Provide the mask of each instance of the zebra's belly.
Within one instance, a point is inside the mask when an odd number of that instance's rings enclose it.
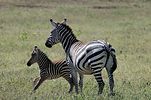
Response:
[[[55,79],[61,77],[60,75],[49,75],[47,79],[50,80]]]
[[[82,69],[79,67],[77,67],[77,71],[80,73],[87,75],[91,75],[92,73],[92,71],[88,65],[86,68]]]

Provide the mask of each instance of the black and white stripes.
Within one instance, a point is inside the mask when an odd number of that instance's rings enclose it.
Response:
[[[90,43],[83,44],[81,41],[77,40],[70,27],[66,25],[66,18],[63,23],[56,23],[51,19],[50,21],[54,28],[52,31],[45,44],[47,47],[51,47],[55,44],[59,42],[61,43],[66,53],[67,57],[67,61],[69,62],[69,66],[71,66],[72,70],[72,75],[76,89],[76,90],[78,94],[77,75],[75,71],[77,71],[80,75],[80,80],[79,84],[81,84],[81,89],[83,86],[83,75],[86,74],[93,74],[99,86],[99,89],[98,94],[101,94],[103,90],[104,86],[104,84],[101,73],[101,70],[105,67],[107,71],[109,77],[110,93],[112,95],[114,95],[113,90],[114,84],[113,73],[117,66],[116,58],[115,54],[115,50],[110,44],[103,41],[97,40],[89,42]]]
[[[55,79],[61,77],[62,77],[67,80],[70,85],[69,93],[70,92],[71,92],[73,88],[73,84],[74,86],[73,82],[70,72],[71,71],[70,66],[69,68],[66,62],[67,61],[61,60],[62,61],[53,62],[47,57],[45,53],[44,53],[36,46],[35,46],[32,52],[30,60],[27,63],[27,65],[30,66],[34,63],[37,63],[39,65],[40,73],[40,77],[36,78],[34,81],[34,87],[33,91],[35,91],[41,84],[41,83],[47,79]]]

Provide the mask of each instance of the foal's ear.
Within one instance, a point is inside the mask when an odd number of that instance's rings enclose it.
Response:
[[[38,48],[36,44],[34,47],[35,49]]]
[[[53,27],[57,27],[57,23],[56,23],[51,19],[50,18],[50,23],[51,23]]]
[[[65,18],[62,23],[62,24],[66,24],[67,23],[67,19]]]
[[[38,48],[35,44],[34,48],[34,52],[35,50],[37,53],[38,49]]]

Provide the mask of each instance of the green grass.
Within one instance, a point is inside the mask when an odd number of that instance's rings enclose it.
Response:
[[[150,0],[81,0],[83,1],[77,0],[72,1],[70,0],[31,0],[27,2],[26,0],[0,0],[0,99],[3,100],[40,100],[44,99],[51,100],[106,100],[149,100],[151,99],[151,65],[151,53],[150,55],[151,48],[150,43],[151,45],[151,14],[150,10],[151,8],[151,4]],[[42,50],[46,53],[51,60],[57,60],[65,58],[64,52],[60,44],[56,45],[52,49],[46,48],[44,44],[52,28],[49,22],[49,19],[52,18],[58,21],[62,21],[65,16],[68,20],[68,23],[77,37],[79,39],[85,42],[85,43],[91,40],[106,40],[112,44],[117,50],[118,67],[114,74],[115,78],[115,89],[116,95],[113,97],[108,96],[109,91],[108,82],[108,78],[105,70],[103,70],[103,77],[106,84],[102,95],[100,96],[97,95],[98,87],[97,89],[97,84],[93,76],[86,76],[84,79],[84,86],[83,93],[76,95],[73,91],[73,94],[68,94],[67,92],[69,87],[67,82],[62,78],[56,80],[52,80],[44,82],[35,93],[36,94],[30,95],[32,88],[32,81],[35,77],[39,76],[39,72],[37,64],[35,64],[29,68],[25,65],[30,58],[30,54],[34,45],[36,45]]]

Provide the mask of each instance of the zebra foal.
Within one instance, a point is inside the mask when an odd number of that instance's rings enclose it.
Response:
[[[48,58],[46,54],[41,51],[37,46],[35,46],[32,52],[31,57],[27,63],[27,66],[31,66],[32,64],[37,63],[39,65],[40,73],[40,77],[35,78],[33,82],[34,87],[33,92],[35,92],[35,91],[44,81],[48,79],[48,80],[55,79],[61,77],[62,77],[66,80],[67,80],[70,86],[69,93],[72,91],[74,85],[73,82],[70,72],[71,70],[68,66],[66,62],[67,61],[61,60],[62,61],[53,62]]]
[[[46,42],[45,45],[50,48],[54,45],[60,42],[66,53],[67,57],[67,61],[69,62],[69,67],[70,65],[72,69],[71,72],[74,82],[76,91],[78,94],[78,88],[77,75],[76,71],[78,72],[80,76],[80,82],[79,82],[81,90],[83,86],[83,75],[87,74],[88,75],[93,74],[98,84],[99,88],[98,94],[102,94],[103,89],[105,84],[102,77],[101,72],[103,68],[106,68],[108,74],[109,80],[110,91],[110,95],[114,95],[113,89],[114,87],[114,82],[113,73],[115,70],[117,66],[116,56],[115,53],[115,49],[108,43],[103,41],[97,40],[89,42],[85,44],[83,43],[79,40],[76,37],[73,33],[71,28],[67,25],[66,24],[66,19],[61,23],[57,23],[50,19],[50,21],[52,25],[54,28],[51,32],[51,33]]]

